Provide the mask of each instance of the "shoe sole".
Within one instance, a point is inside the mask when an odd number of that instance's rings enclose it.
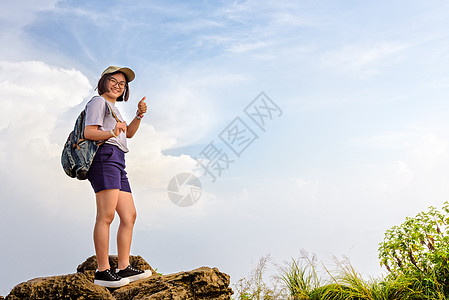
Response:
[[[131,281],[127,278],[122,278],[121,280],[115,281],[114,281],[94,280],[94,284],[105,287],[114,288],[116,288],[124,286],[130,283]]]
[[[151,270],[144,270],[144,273],[139,274],[127,277],[123,277],[130,280],[129,281],[129,282],[133,282],[138,280],[150,277],[152,274]]]

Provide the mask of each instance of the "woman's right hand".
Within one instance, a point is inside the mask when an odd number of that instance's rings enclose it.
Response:
[[[115,128],[113,129],[116,136],[118,136],[121,132],[125,132],[126,134],[126,131],[127,127],[126,122],[117,122]]]

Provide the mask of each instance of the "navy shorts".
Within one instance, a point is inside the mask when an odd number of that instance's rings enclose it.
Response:
[[[99,147],[88,173],[88,178],[95,192],[95,193],[109,189],[120,189],[118,190],[131,193],[130,185],[128,181],[127,174],[125,170],[125,153],[116,146],[109,144],[104,144]]]

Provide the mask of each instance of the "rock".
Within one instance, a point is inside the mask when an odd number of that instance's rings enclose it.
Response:
[[[36,278],[20,284],[14,287],[6,298],[6,300],[33,299],[46,299],[50,300],[57,299],[102,299],[106,300],[110,299],[114,299],[109,291],[105,288],[96,285],[83,274],[80,273],[66,275],[49,277]]]
[[[201,267],[194,270],[165,275],[159,275],[141,256],[130,256],[130,263],[143,270],[149,269],[154,273],[151,277],[137,281],[118,289],[112,290],[93,284],[94,274],[97,267],[96,257],[92,256],[78,266],[76,274],[37,278],[20,284],[13,288],[5,300],[28,299],[32,300],[37,299],[111,299],[126,300],[130,299],[141,300],[182,300],[187,299],[210,300],[229,300],[234,292],[229,288],[230,276],[221,272],[217,268]],[[111,267],[117,267],[117,256],[109,256]]]
[[[212,299],[221,300],[228,300],[232,294],[232,289],[228,287],[230,283],[230,276],[221,272],[216,268],[202,267],[191,271],[159,276],[153,276],[147,279],[135,282],[116,290],[112,294],[115,299],[122,300],[134,299],[162,300],[168,299],[179,300],[189,299],[208,300]]]

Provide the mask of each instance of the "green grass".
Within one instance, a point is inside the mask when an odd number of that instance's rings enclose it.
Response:
[[[315,290],[320,287],[320,279],[318,275],[314,261],[307,256],[303,256],[302,259],[292,259],[291,263],[288,264],[286,268],[284,268],[280,277],[282,280],[289,293],[289,295],[294,297],[294,299],[309,299],[313,292]]]
[[[388,276],[375,279],[371,278],[366,280],[357,272],[348,259],[339,260],[335,259],[335,267],[331,270],[322,264],[318,266],[315,256],[310,257],[306,252],[302,251],[300,258],[284,263],[284,267],[278,269],[279,274],[269,284],[264,281],[264,273],[270,260],[268,256],[261,259],[258,265],[248,279],[241,279],[236,287],[236,293],[233,299],[240,300],[245,299],[258,300],[262,299],[307,300],[375,300],[438,300],[449,299],[449,202],[445,202],[441,211],[433,207],[419,213],[414,217],[407,217],[405,222],[386,231],[384,239],[379,245],[379,254],[380,264],[390,272]]]
[[[355,269],[347,259],[335,260],[335,265],[332,270],[323,265],[319,267],[315,258],[310,259],[306,254],[298,259],[292,259],[289,263],[284,263],[284,267],[278,269],[278,274],[272,277],[271,285],[264,280],[264,273],[267,269],[267,264],[272,260],[267,256],[261,258],[258,264],[248,278],[241,279],[234,289],[235,293],[233,299],[238,300],[273,300],[277,299],[288,300],[411,300],[442,300],[447,299],[448,287],[438,282],[438,276],[434,271],[426,273],[411,272],[394,276],[391,274],[386,277],[375,279],[371,278],[366,280]]]

